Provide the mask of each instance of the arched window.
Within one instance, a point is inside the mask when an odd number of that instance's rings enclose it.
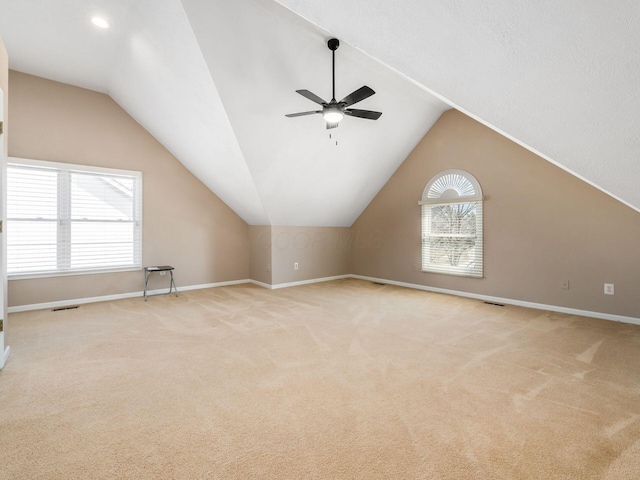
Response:
[[[471,174],[461,170],[446,170],[433,177],[425,187],[420,205],[422,209],[422,271],[427,272],[476,277],[483,277],[482,193],[479,183]]]

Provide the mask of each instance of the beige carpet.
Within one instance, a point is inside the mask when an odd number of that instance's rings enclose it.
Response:
[[[6,336],[13,352],[0,377],[0,479],[595,479],[640,479],[640,327],[514,307],[491,306],[477,301],[352,280],[340,281],[272,291],[249,285],[185,292],[178,297],[163,296],[85,305],[76,310],[30,312],[10,315]]]

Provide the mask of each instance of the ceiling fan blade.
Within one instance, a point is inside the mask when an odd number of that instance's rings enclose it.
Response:
[[[306,111],[308,112],[303,112],[288,114],[284,115],[287,117],[291,117],[290,118],[308,115],[315,114],[319,114],[323,112],[321,111]]]
[[[339,122],[326,122],[326,129],[330,129],[337,128],[339,126]]]
[[[296,90],[296,92],[308,99],[312,101],[321,105],[328,103],[318,96],[307,90]]]
[[[338,103],[343,103],[347,107],[363,100],[375,94],[374,90],[367,86],[364,86],[348,95]]]
[[[367,110],[351,109],[345,109],[344,114],[350,116],[368,119],[376,120],[383,114],[380,112]]]

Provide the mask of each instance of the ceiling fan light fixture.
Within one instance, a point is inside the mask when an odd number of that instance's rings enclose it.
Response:
[[[110,27],[110,25],[108,21],[101,17],[95,16],[91,18],[91,20],[92,24],[99,28],[104,29],[106,29]]]
[[[337,123],[343,119],[344,115],[340,108],[336,106],[332,106],[330,107],[326,107],[323,112],[323,116],[325,120],[329,123]]]

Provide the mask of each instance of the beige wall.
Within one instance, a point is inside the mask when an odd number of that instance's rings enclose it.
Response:
[[[143,264],[174,264],[178,287],[250,278],[274,285],[351,273],[446,289],[611,314],[640,317],[640,214],[453,109],[445,113],[351,227],[314,227],[248,226],[106,95],[16,72],[10,72],[11,97],[9,102],[12,116],[9,150],[11,156],[143,171],[144,186]],[[464,169],[478,178],[485,196],[485,279],[473,279],[420,272],[420,209],[417,203],[429,178],[448,168]],[[8,305],[13,306],[141,291],[142,272],[121,273],[10,281]],[[603,283],[615,283],[615,296],[604,296]],[[570,290],[560,289],[561,280],[570,280]],[[159,287],[161,278],[154,278],[151,288]],[[0,83],[3,64],[0,50]]]
[[[187,170],[161,145],[107,95],[17,72],[11,71],[9,77],[11,88],[10,109],[12,113],[12,128],[9,147],[9,156],[141,171],[143,175],[143,265],[172,264],[175,268],[175,280],[179,287],[249,278],[249,226]],[[141,271],[130,272],[9,281],[9,305],[13,306],[141,291],[143,286]],[[150,284],[151,289],[165,284],[164,280],[155,275]]]
[[[307,227],[273,226],[271,235],[272,249],[272,278],[273,285],[349,274],[350,237],[350,227]],[[298,263],[298,270],[294,270],[294,263]]]
[[[271,261],[271,226],[249,226],[250,244],[250,278],[257,281],[268,285],[272,285]]]
[[[580,180],[455,110],[450,110],[442,116],[352,226],[354,238],[352,249],[352,273],[361,275],[503,298],[640,318],[640,214]],[[418,272],[421,254],[419,201],[426,183],[439,172],[451,168],[466,170],[479,181],[486,199],[484,205],[485,279],[475,279]],[[615,284],[615,296],[603,295],[604,282]],[[570,280],[570,290],[561,289],[561,280]]]
[[[350,227],[303,227],[281,226],[250,226],[251,246],[251,279],[270,285],[275,285],[349,274],[350,238]],[[298,271],[293,267],[298,262]]]
[[[0,219],[4,225],[6,213],[5,199],[6,181],[6,169],[5,164],[8,151],[8,86],[8,55],[2,39],[0,37],[0,89],[3,93],[3,120],[2,153],[0,156]],[[7,290],[6,267],[6,258],[4,251],[5,234],[3,232],[0,237],[0,319],[2,319],[0,327],[0,366],[4,365],[2,357],[5,351],[4,342],[5,319],[7,318]]]
[[[5,122],[4,129],[5,138],[7,138],[8,124],[8,102],[9,72],[8,63],[9,61],[7,52],[1,37],[0,40],[0,90],[2,90],[4,94],[4,108],[3,110]],[[5,156],[8,155],[8,142],[4,141],[4,150]]]

